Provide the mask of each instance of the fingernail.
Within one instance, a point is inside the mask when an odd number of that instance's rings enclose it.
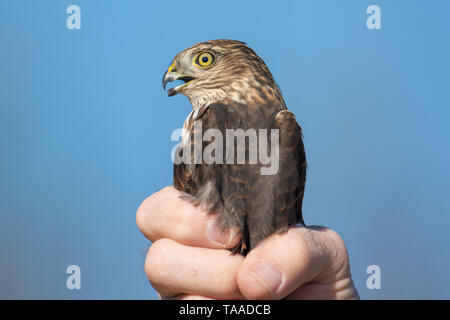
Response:
[[[259,283],[267,290],[271,293],[273,293],[277,290],[281,283],[282,279],[282,275],[280,271],[272,264],[268,262],[259,262],[250,269],[250,272]]]
[[[210,241],[211,241],[221,246],[226,247],[233,239],[236,234],[234,230],[230,229],[222,230],[218,224],[216,219],[212,219],[208,222],[206,230],[206,235]]]

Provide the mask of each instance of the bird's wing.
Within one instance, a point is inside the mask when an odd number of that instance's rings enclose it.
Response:
[[[233,227],[242,228],[244,222],[245,200],[241,195],[246,192],[243,183],[246,179],[247,172],[244,168],[248,165],[234,164],[226,164],[226,129],[242,128],[245,122],[245,114],[235,105],[227,105],[220,103],[215,103],[202,113],[200,118],[189,118],[186,124],[186,129],[189,134],[189,139],[186,143],[184,150],[188,149],[192,150],[188,162],[174,165],[174,185],[176,189],[185,193],[185,198],[197,205],[210,212],[218,213],[223,228]],[[196,163],[195,154],[196,144],[200,143],[203,152],[211,142],[201,141],[195,139],[196,134],[204,135],[208,129],[218,130],[223,138],[222,163],[206,164],[203,158]],[[195,126],[195,122],[201,122],[201,128]]]
[[[266,111],[272,109],[269,105],[265,111],[260,105],[256,108],[233,105],[214,104],[202,116],[202,133],[211,128],[217,129],[224,134],[223,151],[226,155],[225,129],[279,129],[279,156],[278,169],[274,174],[266,175],[261,175],[261,169],[268,166],[258,160],[258,164],[249,164],[248,143],[245,147],[246,157],[246,164],[194,164],[194,156],[192,152],[190,164],[180,164],[174,166],[174,186],[179,190],[185,192],[193,203],[200,205],[210,212],[219,213],[219,220],[224,228],[231,227],[242,229],[242,243],[234,251],[243,253],[254,247],[260,241],[275,232],[286,231],[288,227],[299,222],[303,224],[302,211],[302,202],[306,176],[306,162],[301,130],[293,114],[286,110],[274,112]],[[195,131],[193,125],[187,125],[191,136],[190,147],[194,148],[194,139]],[[270,137],[271,133],[268,132],[268,150],[271,150]],[[202,141],[203,151],[208,143]],[[235,160],[237,148],[235,148]]]
[[[276,193],[276,207],[278,208],[280,219],[277,224],[284,225],[287,221],[290,224],[299,223],[305,226],[302,213],[302,205],[306,180],[306,172],[307,166],[305,150],[303,140],[302,130],[295,118],[294,114],[286,109],[278,113],[275,118],[276,126],[280,131],[280,173],[278,176],[278,187]]]
[[[291,111],[283,110],[276,114],[273,123],[271,127],[279,130],[279,164],[278,173],[271,175],[257,175],[255,181],[250,199],[247,221],[250,237],[250,244],[252,248],[260,241],[275,232],[281,233],[287,231],[288,227],[300,223],[304,225],[302,210],[302,206],[306,177],[306,160],[305,151],[302,139],[302,131]]]

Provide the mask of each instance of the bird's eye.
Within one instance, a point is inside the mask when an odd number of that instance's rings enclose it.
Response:
[[[215,58],[213,54],[210,52],[203,52],[199,54],[198,54],[194,60],[194,64],[199,67],[204,68],[210,67],[215,62]]]

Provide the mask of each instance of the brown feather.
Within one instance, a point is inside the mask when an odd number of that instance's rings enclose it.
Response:
[[[193,115],[189,117],[185,123],[185,128],[189,133],[189,146],[192,150],[189,163],[174,164],[174,185],[176,189],[183,192],[184,197],[212,214],[217,214],[222,229],[237,228],[242,234],[242,241],[231,251],[245,254],[265,238],[274,233],[287,231],[289,227],[299,223],[304,224],[302,213],[302,206],[306,177],[306,160],[301,129],[292,113],[286,110],[286,106],[280,91],[264,61],[243,42],[230,40],[215,40],[200,43],[179,53],[173,60],[174,68],[180,71],[191,70],[194,79],[179,90],[189,98],[194,108]],[[249,154],[248,143],[245,147],[246,164],[194,163],[194,120],[202,121],[202,133],[209,129],[218,129],[224,138],[223,155],[226,154],[225,129],[256,129],[279,129],[279,171],[273,175],[261,175],[261,168],[265,166],[258,160],[256,164],[248,164]],[[209,69],[194,71],[190,65],[192,57],[205,49],[216,54],[217,62]],[[200,141],[202,151],[211,142]],[[268,133],[268,146],[270,151],[270,133]],[[237,149],[235,145],[234,152],[235,160]]]

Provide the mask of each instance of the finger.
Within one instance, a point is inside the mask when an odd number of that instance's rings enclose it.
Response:
[[[239,242],[240,236],[236,230],[232,229],[222,231],[216,220],[216,215],[208,213],[194,206],[190,203],[180,197],[181,193],[172,187],[166,187],[148,198],[143,202],[137,212],[136,218],[137,224],[142,233],[151,241],[154,242],[162,238],[168,238],[180,243],[191,246],[210,248],[232,248]]]
[[[343,249],[334,232],[325,228],[312,227],[308,228],[298,227],[289,229],[286,234],[274,234],[262,242],[247,255],[238,273],[237,282],[241,292],[247,299],[282,299],[304,284],[312,282],[319,283],[331,283],[350,275],[346,267],[347,252],[344,244]]]
[[[290,300],[350,300],[359,299],[358,293],[351,278],[345,278],[332,283],[326,283],[322,284],[318,283],[311,283],[305,284],[300,287],[286,297],[285,299]]]
[[[169,239],[160,239],[152,244],[146,259],[145,266],[146,273],[153,287],[162,295],[168,297],[173,297],[180,294],[200,295],[213,298],[228,299],[239,299],[243,297],[239,292],[236,282],[236,274],[244,258],[239,255],[233,255],[227,250],[212,249],[186,246]]]

